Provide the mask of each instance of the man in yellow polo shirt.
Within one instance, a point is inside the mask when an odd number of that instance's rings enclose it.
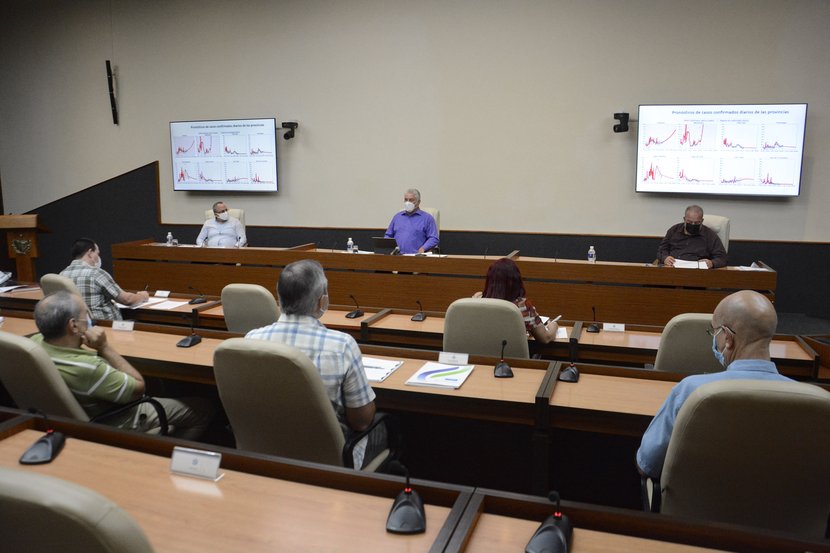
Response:
[[[139,398],[145,393],[145,383],[141,374],[109,344],[102,328],[92,326],[85,302],[78,296],[63,291],[44,297],[35,307],[35,321],[40,333],[31,338],[42,345],[52,359],[73,394],[90,417],[94,417],[115,407]],[[202,435],[210,423],[213,412],[212,404],[202,398],[173,399],[157,398],[164,408],[175,436],[193,440]],[[157,413],[150,403],[142,403],[127,411],[104,421],[108,424],[129,430],[148,431],[159,426]]]

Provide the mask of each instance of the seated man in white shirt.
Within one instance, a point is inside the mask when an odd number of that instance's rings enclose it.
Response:
[[[237,219],[229,215],[227,205],[220,201],[213,204],[213,208],[214,218],[206,220],[196,240],[196,246],[223,247],[244,247],[247,243],[244,225]]]

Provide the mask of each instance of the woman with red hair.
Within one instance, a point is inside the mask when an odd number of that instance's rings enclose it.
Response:
[[[507,258],[503,258],[496,261],[489,267],[486,278],[484,291],[476,293],[474,297],[479,297],[501,299],[513,302],[521,311],[527,331],[538,341],[542,343],[548,343],[555,339],[558,326],[556,322],[543,323],[535,308],[527,298],[519,268],[513,260]]]

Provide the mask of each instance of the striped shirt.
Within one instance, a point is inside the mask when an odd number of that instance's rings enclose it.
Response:
[[[36,334],[31,340],[41,344],[57,367],[60,374],[79,403],[91,418],[109,410],[118,404],[125,404],[132,400],[137,380],[129,375],[114,368],[103,358],[88,350],[63,347],[52,345],[44,341],[42,334]]]
[[[331,403],[345,436],[348,440],[351,431],[346,423],[345,408],[360,408],[375,400],[375,394],[367,381],[362,361],[362,355],[354,339],[346,333],[328,329],[314,317],[282,314],[276,323],[248,332],[246,338],[276,341],[297,348],[309,357],[319,372]],[[355,467],[360,468],[362,464],[366,439],[355,445],[354,452]]]
[[[76,259],[64,270],[60,274],[71,279],[78,288],[94,319],[99,320],[122,320],[121,312],[112,302],[123,292],[109,273],[102,269],[88,265],[80,259]]]

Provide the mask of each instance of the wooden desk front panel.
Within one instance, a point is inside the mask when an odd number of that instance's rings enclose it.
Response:
[[[308,258],[317,259],[326,268],[332,304],[350,304],[350,295],[355,295],[361,305],[412,309],[419,298],[426,310],[444,311],[456,299],[469,296],[482,289],[486,271],[493,259],[469,256],[423,257],[352,255],[324,250],[303,251],[262,248],[225,249],[205,248],[168,248],[150,244],[133,243],[113,246],[114,276],[124,288],[142,289],[148,282],[152,288],[183,289],[192,286],[207,294],[218,294],[226,284],[234,282],[256,283],[273,290],[281,268],[292,261]],[[674,315],[683,312],[711,312],[718,301],[736,289],[756,289],[765,293],[775,289],[776,272],[748,272],[725,269],[714,271],[676,271],[623,263],[590,264],[573,261],[558,261],[535,258],[518,262],[527,281],[528,295],[541,311],[559,314],[570,320],[591,319],[593,306],[602,320],[623,320],[643,324],[664,324]]]
[[[227,470],[224,477],[217,483],[169,474],[169,458],[130,451],[69,437],[59,457],[50,464],[26,467],[18,464],[19,456],[43,433],[32,430],[26,430],[0,441],[0,465],[60,478],[96,491],[118,504],[139,523],[157,552],[200,553],[207,551],[254,552],[338,551],[343,552],[429,551],[450,511],[445,507],[426,505],[427,532],[421,535],[403,536],[386,533],[385,524],[392,499],[330,489]]]

